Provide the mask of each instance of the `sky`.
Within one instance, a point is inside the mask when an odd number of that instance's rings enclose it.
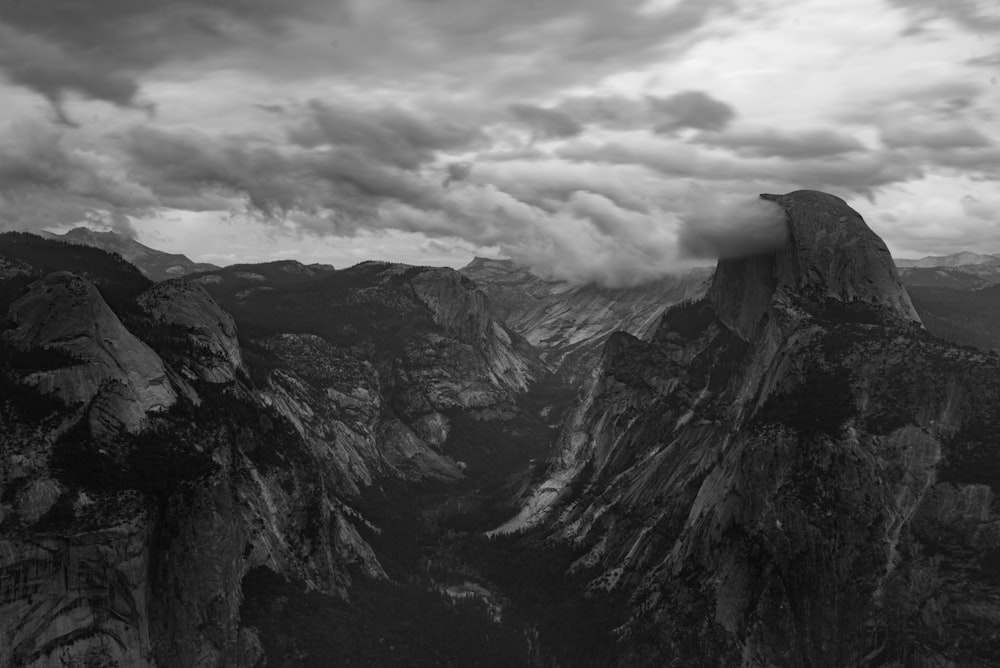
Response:
[[[1000,0],[288,0],[142,0],[0,0],[0,229],[65,230],[80,224],[128,233],[147,245],[218,264],[289,258],[344,266],[368,259],[461,267],[475,255],[512,258],[546,276],[616,285],[634,285],[718,256],[749,253],[779,242],[783,229],[756,195],[812,188],[840,195],[859,211],[899,258],[966,251],[1000,252]]]

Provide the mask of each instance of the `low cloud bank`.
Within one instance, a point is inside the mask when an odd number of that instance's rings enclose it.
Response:
[[[768,252],[776,249],[785,243],[788,237],[788,228],[785,213],[777,203],[757,198],[735,198],[705,199],[681,217],[682,223],[678,239],[681,256],[696,259],[727,259],[750,256]]]

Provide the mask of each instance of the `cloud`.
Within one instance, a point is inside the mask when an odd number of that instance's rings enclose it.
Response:
[[[452,183],[466,181],[471,174],[474,167],[474,163],[466,161],[461,162],[451,162],[446,165],[447,177],[442,184],[446,187]]]
[[[74,0],[48,0],[44,2],[0,2],[0,67],[14,82],[35,90],[59,107],[66,93],[74,92],[90,98],[124,106],[136,105],[141,86],[141,74],[170,61],[204,57],[250,41],[279,35],[289,22],[315,15],[318,2],[305,2],[283,5],[261,0],[201,0],[195,3],[154,0],[139,2],[111,0],[96,7]]]
[[[135,181],[121,163],[84,140],[72,141],[64,131],[37,123],[10,124],[0,136],[0,153],[4,158],[0,163],[0,225],[6,228],[38,227],[113,215],[119,212],[146,213],[160,203],[154,194],[142,184]]]
[[[696,90],[687,90],[666,96],[645,95],[640,97],[620,95],[578,95],[570,97],[560,103],[557,109],[581,124],[592,124],[616,130],[628,130],[643,129],[668,134],[684,128],[718,131],[726,127],[737,115],[733,107],[704,91]]]
[[[747,128],[719,133],[701,133],[693,141],[707,145],[732,149],[741,155],[756,157],[778,157],[796,159],[829,157],[857,151],[864,151],[865,147],[859,140],[848,134],[828,129],[798,130],[788,130],[769,128]]]
[[[1000,68],[1000,51],[989,55],[974,57],[966,60],[965,63],[974,67],[995,68]]]
[[[509,107],[510,112],[521,122],[530,128],[536,138],[544,139],[555,138],[564,138],[576,136],[582,133],[584,127],[567,114],[555,109],[549,109],[529,104],[514,104]]]
[[[625,138],[619,141],[597,143],[580,141],[569,144],[558,151],[557,155],[568,160],[625,165],[642,165],[670,177],[717,181],[739,180],[772,182],[784,185],[789,190],[799,189],[844,190],[855,193],[870,194],[875,190],[889,184],[918,178],[923,172],[919,162],[890,151],[875,151],[855,152],[843,155],[792,160],[783,158],[742,158],[725,151],[704,148],[694,144],[669,139],[645,140]]]
[[[123,106],[132,105],[139,87],[136,81],[125,73],[109,68],[96,67],[77,58],[59,45],[29,34],[22,34],[0,22],[0,70],[4,71],[13,82],[31,88],[46,98],[54,107],[60,120],[69,124],[62,105],[65,94],[70,91]],[[10,7],[16,3],[1,3],[0,7]]]
[[[736,198],[723,196],[715,198],[703,198],[689,211],[680,217],[682,222],[679,234],[678,243],[682,256],[703,259],[714,259],[744,257],[772,251],[783,245],[788,239],[788,224],[784,211],[776,203],[758,198]]]
[[[887,146],[895,148],[906,147],[928,148],[937,150],[959,148],[977,148],[993,146],[993,141],[976,128],[966,123],[934,123],[908,124],[897,122],[886,124],[881,131],[881,139]]]
[[[702,91],[692,90],[675,94],[665,98],[651,98],[650,102],[654,110],[663,117],[654,131],[661,133],[669,133],[682,128],[692,128],[706,130],[720,130],[726,127],[736,115],[735,110],[729,105]]]
[[[426,117],[392,106],[369,109],[350,108],[345,105],[334,105],[315,100],[308,105],[309,117],[288,134],[295,144],[310,148],[319,146],[348,147],[358,150],[376,162],[389,164],[402,168],[413,169],[434,159],[438,151],[470,148],[483,140],[485,136],[479,129],[463,125],[450,120]]]
[[[890,4],[909,13],[912,17],[913,23],[911,27],[917,35],[926,24],[939,19],[947,19],[967,30],[975,32],[989,32],[1000,31],[1000,11],[995,3],[981,0],[954,0],[950,2],[943,2],[939,0],[889,0]]]

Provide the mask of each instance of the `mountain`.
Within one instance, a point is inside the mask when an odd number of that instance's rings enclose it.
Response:
[[[967,252],[947,256],[929,257],[918,260],[897,260],[900,276],[927,328],[933,334],[962,345],[970,345],[985,350],[1000,350],[1000,317],[998,309],[1000,290],[1000,257]]]
[[[721,261],[706,297],[670,308],[649,341],[618,333],[609,338],[597,374],[564,429],[548,470],[527,496],[519,514],[495,532],[495,540],[512,553],[530,551],[538,562],[561,550],[577,585],[604,616],[605,645],[592,651],[595,665],[660,666],[982,666],[1000,663],[995,631],[1000,617],[1000,518],[996,501],[1000,485],[1000,359],[937,339],[924,330],[884,244],[840,198],[810,190],[784,195],[762,195],[785,209],[791,234],[786,247],[765,256]]]
[[[992,255],[982,254],[965,251],[945,256],[929,256],[915,260],[899,259],[895,260],[896,266],[900,268],[945,268],[968,267],[981,267],[996,270],[1000,269],[1000,257]]]
[[[538,350],[543,358],[558,375],[571,385],[579,384],[592,370],[608,337],[615,331],[624,331],[641,337],[652,331],[665,308],[680,301],[700,296],[706,287],[711,269],[697,268],[684,275],[669,275],[652,283],[630,288],[607,288],[594,284],[577,285],[565,281],[544,279],[508,260],[496,260],[478,257],[460,271],[479,285],[490,298],[500,318]]]
[[[47,238],[74,244],[96,247],[112,253],[117,253],[140,269],[146,276],[155,281],[170,279],[201,271],[216,269],[216,265],[205,263],[197,263],[181,254],[171,254],[148,247],[131,238],[111,231],[105,232],[98,232],[85,227],[77,227],[61,235],[49,233],[41,233]]]
[[[963,252],[952,255],[935,257],[926,257],[919,260],[897,260],[896,264],[899,269],[902,280],[908,287],[921,288],[975,289],[1000,284],[1000,257],[968,252]]]
[[[930,286],[908,286],[907,289],[927,328],[931,333],[961,345],[972,346],[987,351],[994,350],[1000,352],[1000,283],[975,288],[934,287]]]
[[[0,234],[0,359],[0,665],[193,666],[391,664],[403,655],[420,664],[440,660],[455,665],[524,665],[529,647],[524,635],[497,626],[484,602],[452,600],[465,579],[438,586],[444,573],[446,534],[436,526],[452,518],[483,524],[468,512],[493,517],[511,477],[546,452],[551,427],[536,414],[549,375],[529,345],[497,319],[484,292],[453,270],[368,262],[339,272],[288,262],[238,266],[154,284],[118,255],[25,234]]]

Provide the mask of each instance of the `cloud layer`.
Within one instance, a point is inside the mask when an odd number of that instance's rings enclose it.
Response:
[[[997,34],[1000,18],[984,3],[937,4],[913,0],[807,0],[792,7],[777,0],[530,1],[305,0],[285,5],[264,0],[104,2],[98,12],[74,0],[0,3],[0,91],[10,103],[0,130],[0,228],[32,229],[94,224],[158,240],[197,257],[220,251],[177,245],[191,233],[173,225],[226,225],[247,231],[238,260],[262,259],[275,239],[339,239],[361,258],[401,252],[378,239],[420,239],[408,260],[464,262],[472,252],[510,256],[546,275],[616,285],[644,282],[699,261],[765,249],[782,242],[783,222],[756,194],[808,188],[833,191],[857,207],[895,250],[913,254],[973,248],[1000,253],[994,186],[1000,178],[1000,67],[995,49],[969,50],[970,37]]]

